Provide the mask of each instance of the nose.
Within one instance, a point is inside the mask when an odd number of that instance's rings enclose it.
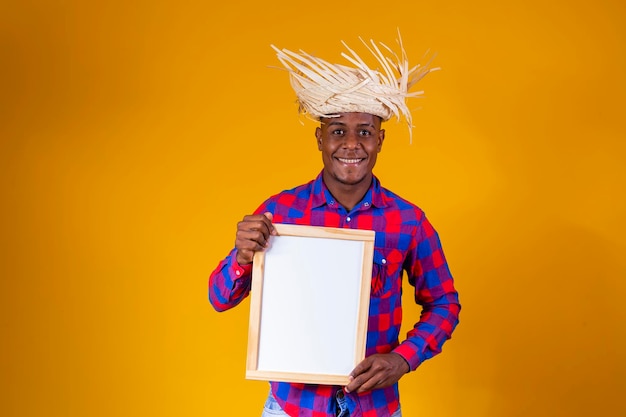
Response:
[[[344,148],[350,149],[354,149],[359,147],[361,143],[360,142],[360,138],[357,132],[348,131],[344,137],[344,145],[343,143]]]

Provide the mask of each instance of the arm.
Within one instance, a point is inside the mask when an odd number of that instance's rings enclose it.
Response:
[[[425,217],[420,225],[420,231],[414,246],[411,250],[405,264],[409,282],[415,289],[415,302],[422,306],[422,313],[419,320],[407,334],[407,339],[393,350],[407,361],[412,371],[416,369],[421,363],[441,352],[444,342],[449,339],[457,324],[460,310],[459,298],[437,233]]]
[[[235,247],[224,260],[220,262],[209,278],[209,299],[214,308],[218,311],[224,311],[237,305],[250,293],[252,262],[255,251],[263,250],[267,247],[270,235],[276,234],[271,222],[273,215],[267,211],[264,215],[258,214],[245,216],[243,220],[238,223]]]
[[[417,368],[421,363],[440,352],[443,344],[451,335],[458,322],[460,307],[457,293],[436,232],[427,220],[423,218],[411,246],[403,268],[407,271],[409,283],[415,287],[415,301],[423,307],[420,319],[408,333],[406,340],[389,353],[372,355],[364,359],[353,371],[351,381],[346,387],[347,392],[353,391],[362,392],[377,388],[383,388],[393,385],[406,373]]]

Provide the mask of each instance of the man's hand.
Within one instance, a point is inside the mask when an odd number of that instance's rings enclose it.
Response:
[[[366,358],[360,363],[355,368],[351,373],[351,381],[345,388],[345,392],[363,392],[375,389],[387,387],[394,384],[406,373],[410,370],[408,364],[403,357],[394,352],[386,354],[375,354]]]
[[[247,215],[238,223],[235,246],[237,250],[236,259],[240,266],[252,263],[255,252],[265,249],[269,244],[270,235],[277,235],[272,223],[272,213],[267,212],[262,215]]]

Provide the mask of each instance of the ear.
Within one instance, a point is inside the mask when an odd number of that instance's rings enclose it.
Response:
[[[319,127],[317,127],[315,131],[316,141],[317,139],[318,150],[322,151],[322,135],[321,128]]]
[[[379,129],[378,140],[378,152],[381,152],[383,143],[385,138],[385,131],[386,130],[382,129],[380,131]]]

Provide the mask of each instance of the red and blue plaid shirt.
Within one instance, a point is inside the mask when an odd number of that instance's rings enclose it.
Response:
[[[272,212],[275,223],[375,230],[375,247],[366,351],[366,355],[393,352],[402,355],[413,371],[424,361],[439,353],[444,342],[449,339],[458,322],[460,307],[458,296],[438,236],[421,209],[382,187],[375,176],[369,190],[359,204],[348,211],[336,201],[324,184],[321,173],[316,179],[304,185],[277,194],[263,203],[254,213]],[[294,383],[270,382],[272,393],[285,412],[290,416],[317,417],[335,416],[336,406],[335,396],[343,387]],[[236,262],[236,250],[234,250],[219,264],[209,278],[209,299],[216,310],[221,311],[237,306],[249,293],[251,284],[251,265],[241,266]],[[377,417],[391,415],[399,406],[398,383],[390,387],[359,393],[345,393],[351,417]],[[402,320],[401,294],[403,270],[406,274],[410,285],[414,287],[415,301],[422,306],[422,315],[401,344],[398,339]]]

